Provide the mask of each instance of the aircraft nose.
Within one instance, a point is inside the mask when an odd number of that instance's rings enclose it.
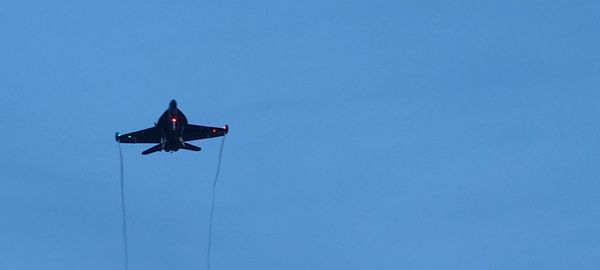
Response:
[[[171,101],[169,105],[169,110],[171,114],[174,114],[177,110],[177,103],[174,99],[172,100]]]

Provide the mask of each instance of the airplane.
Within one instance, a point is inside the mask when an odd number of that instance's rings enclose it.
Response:
[[[222,128],[188,124],[187,117],[177,107],[177,102],[173,99],[169,104],[168,108],[160,117],[153,127],[125,134],[116,133],[115,138],[118,143],[155,143],[158,144],[142,152],[142,155],[147,155],[159,151],[174,152],[180,149],[195,151],[201,151],[200,147],[187,143],[189,141],[204,139],[223,136],[228,133],[229,129],[228,124]]]

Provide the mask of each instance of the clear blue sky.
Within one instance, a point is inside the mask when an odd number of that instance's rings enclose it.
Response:
[[[113,134],[150,127],[174,97],[191,122],[206,125],[230,124],[217,196],[212,269],[299,269],[597,269],[600,265],[600,4],[596,1],[237,1],[3,1],[0,5],[0,127],[3,142],[0,158],[0,269],[122,269],[118,150]],[[148,145],[124,145],[130,231],[131,269],[204,269],[211,181],[214,175],[220,139],[198,142],[204,151],[139,155]]]

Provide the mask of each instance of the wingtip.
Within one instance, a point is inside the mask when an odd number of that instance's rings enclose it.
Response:
[[[229,130],[229,126],[227,123],[224,127],[225,131],[225,134],[227,134]]]
[[[115,135],[115,140],[118,142],[120,142],[119,137],[119,132],[116,132]]]

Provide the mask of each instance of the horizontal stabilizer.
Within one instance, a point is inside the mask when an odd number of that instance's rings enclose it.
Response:
[[[163,150],[162,149],[162,145],[160,144],[158,144],[142,152],[142,155],[147,155],[155,152]]]
[[[188,143],[184,143],[183,147],[181,148],[184,149],[194,151],[199,151],[202,149],[199,147]]]

